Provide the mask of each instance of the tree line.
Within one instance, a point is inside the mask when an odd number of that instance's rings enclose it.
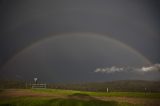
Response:
[[[99,82],[81,83],[69,84],[51,83],[47,83],[47,88],[56,89],[60,89],[75,90],[90,91],[94,91],[107,92],[107,88],[108,90],[108,92],[141,92],[147,91],[148,92],[160,92],[160,81],[152,81],[134,80],[122,80],[120,81]],[[6,89],[13,88],[20,89],[31,88],[31,87],[34,82],[29,81],[15,80],[0,80],[0,89]]]

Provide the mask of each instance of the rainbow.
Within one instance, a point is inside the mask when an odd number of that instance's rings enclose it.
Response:
[[[58,34],[47,37],[39,40],[33,43],[26,47],[21,51],[14,55],[4,66],[4,67],[9,63],[16,59],[17,59],[17,58],[20,54],[24,53],[29,50],[33,48],[38,46],[39,45],[40,45],[45,42],[47,42],[51,39],[53,38],[55,39],[59,37],[62,37],[72,35],[79,35],[77,36],[84,35],[90,35],[94,37],[102,37],[102,38],[110,41],[113,42],[121,47],[123,47],[129,51],[142,59],[144,60],[147,65],[151,65],[153,63],[146,58],[146,57],[136,50],[122,42],[112,38],[105,35],[93,33],[64,33],[66,34],[62,33],[62,34]]]

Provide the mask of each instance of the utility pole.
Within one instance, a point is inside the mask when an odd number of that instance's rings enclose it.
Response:
[[[146,97],[147,89],[147,88],[145,88],[145,95]]]
[[[108,94],[109,90],[107,87],[107,92]]]

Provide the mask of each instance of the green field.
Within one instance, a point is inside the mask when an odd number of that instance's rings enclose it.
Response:
[[[108,92],[110,93],[104,92],[93,92],[79,91],[69,90],[49,89],[7,89],[3,90],[0,90],[0,106],[159,106],[160,104],[160,93],[148,93],[146,94],[142,92]]]
[[[0,102],[0,106],[139,106],[141,105],[136,105],[128,103],[119,103],[115,101],[107,101],[95,100],[91,100],[87,101],[74,99],[55,99],[39,98],[19,98],[17,99],[13,99],[8,101],[4,101]]]
[[[123,97],[121,96],[130,97],[134,97],[139,98],[137,97],[142,98],[160,98],[160,93],[152,93],[136,92],[108,92],[110,93],[104,92],[91,92],[83,91],[67,90],[51,89],[33,89],[32,92],[45,93],[50,93],[48,94],[52,93],[62,95],[70,95],[76,93],[89,94],[87,95],[94,96],[100,96],[115,97]]]

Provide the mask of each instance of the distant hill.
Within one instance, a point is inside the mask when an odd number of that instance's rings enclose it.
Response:
[[[55,84],[49,84],[49,87],[54,88],[59,88],[72,89],[79,90],[96,91],[102,91],[106,92],[108,87],[109,91],[133,91],[137,92],[137,91],[141,92],[145,91],[145,89],[149,92],[160,92],[160,81],[152,81],[136,80],[121,80],[119,81],[115,81],[105,82],[101,82],[87,83],[71,84],[59,84],[61,85]]]
[[[71,89],[75,90],[92,91],[96,91],[107,92],[107,87],[109,90],[109,92],[120,91],[131,92],[145,92],[145,88],[147,92],[160,92],[160,81],[152,81],[136,80],[120,80],[118,81],[101,82],[93,82],[83,83],[69,84],[65,84],[53,83],[47,84],[47,88],[60,89]],[[18,80],[12,81],[7,80],[3,81],[1,79],[0,84],[0,89],[7,88],[30,88],[31,82],[19,81]]]

